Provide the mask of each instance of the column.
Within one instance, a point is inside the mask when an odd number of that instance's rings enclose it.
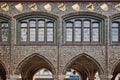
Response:
[[[57,75],[53,75],[53,79],[55,80],[59,80],[59,77]]]
[[[64,80],[65,79],[65,75],[59,75],[59,80]]]
[[[90,80],[94,80],[95,77],[94,76],[90,76],[89,79]]]
[[[107,77],[104,75],[99,75],[100,79],[101,80],[107,80]]]
[[[10,78],[10,74],[6,75],[6,80],[12,80]]]

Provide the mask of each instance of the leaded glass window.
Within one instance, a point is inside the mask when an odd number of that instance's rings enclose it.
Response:
[[[101,32],[103,28],[102,23],[103,25],[102,20],[98,20],[93,18],[87,18],[81,17],[83,18],[76,18],[68,19],[68,20],[66,19],[64,23],[65,24],[64,27],[65,25],[64,29],[65,29],[64,31],[65,35],[64,33],[65,42],[68,43],[101,43],[102,39],[102,35],[101,37],[102,33]]]
[[[5,44],[9,42],[9,41],[10,31],[9,33],[10,29],[9,31],[10,27],[9,24],[9,20],[0,18],[0,41],[3,45],[5,42]]]
[[[120,42],[120,36],[119,38],[120,33],[119,35],[120,32],[119,29],[120,31],[119,24],[118,22],[113,22],[112,24],[111,37],[112,42]]]
[[[30,18],[17,21],[19,22],[18,32],[19,30],[18,37],[18,42],[25,43],[37,43],[35,44],[42,43],[54,43],[55,41],[55,20],[51,20],[51,19],[35,17],[36,18]]]

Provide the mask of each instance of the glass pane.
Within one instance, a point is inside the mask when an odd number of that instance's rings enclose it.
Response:
[[[30,29],[30,41],[35,41],[36,36],[35,31],[35,29]]]
[[[44,28],[42,28],[38,30],[38,41],[44,41]]]
[[[98,29],[93,29],[92,32],[92,41],[99,41],[99,34]]]
[[[30,27],[35,27],[36,24],[35,23],[37,22],[33,21],[30,21]]]
[[[2,23],[2,27],[8,27],[8,23]]]
[[[75,21],[75,27],[81,27],[81,21]]]
[[[112,29],[112,41],[118,41],[118,28],[114,28],[116,29]]]
[[[73,27],[73,24],[72,23],[68,23],[67,22],[66,27]]]
[[[66,41],[72,41],[72,29],[70,28],[71,29],[66,29]]]
[[[21,23],[21,27],[27,27],[27,23]]]
[[[90,29],[84,29],[83,33],[84,31],[83,35],[84,35],[83,41],[90,41]]]
[[[118,27],[120,25],[117,23],[112,23],[112,27]]]
[[[38,24],[39,27],[44,27],[45,26],[44,22],[45,23],[44,21],[39,21]]]
[[[99,23],[94,23],[93,22],[92,27],[99,27]]]
[[[21,29],[21,41],[27,41],[27,29]]]
[[[90,21],[84,21],[84,27],[90,27]]]
[[[80,28],[76,28],[75,31],[75,41],[81,41],[81,29]]]
[[[53,23],[47,23],[47,27],[53,27]]]
[[[53,41],[53,29],[49,28],[47,30],[47,41]]]
[[[8,29],[2,29],[2,41],[8,41],[8,36],[9,32]]]

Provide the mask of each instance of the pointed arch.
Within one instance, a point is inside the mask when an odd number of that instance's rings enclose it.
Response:
[[[27,78],[28,79],[32,79],[35,73],[39,70],[43,68],[45,68],[49,70],[50,70],[53,75],[56,74],[55,68],[54,67],[52,63],[45,57],[37,53],[35,53],[27,57],[21,62],[20,63],[16,69],[15,73],[13,74],[21,74],[21,77],[25,79]]]
[[[72,58],[66,65],[64,69],[63,74],[65,74],[65,72],[66,72],[67,68],[70,68],[73,64],[75,64],[75,62],[82,61],[82,60],[87,60],[87,61],[90,61],[90,63],[92,63],[92,65],[95,65],[95,66],[93,66],[95,68],[96,67],[97,70],[98,70],[99,74],[104,74],[104,71],[101,66],[94,58],[84,53],[80,54]],[[83,65],[83,67],[82,68],[87,69],[87,66],[86,65]],[[78,65],[82,65],[82,64],[78,64]],[[77,63],[76,64],[77,64]],[[85,68],[84,67],[85,67]],[[88,68],[89,69],[89,68]]]
[[[113,76],[111,80],[114,80],[116,77],[120,72],[120,58],[114,65],[111,71],[111,73]]]
[[[2,61],[0,59],[0,78],[1,76],[2,80],[6,80],[6,76],[8,73],[7,69]]]

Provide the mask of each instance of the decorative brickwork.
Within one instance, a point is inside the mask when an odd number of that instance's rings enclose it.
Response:
[[[52,7],[51,11],[46,11],[43,6],[47,4],[49,2],[37,2],[38,10],[36,11],[31,11],[31,9],[27,6],[33,4],[33,2],[27,2],[29,3],[23,2],[20,3],[23,5],[23,11],[18,11],[14,6],[18,4],[18,2],[10,2],[8,3],[9,7],[9,11],[5,11],[1,9],[0,10],[0,16],[9,16],[11,21],[11,31],[10,44],[7,45],[1,44],[0,49],[0,60],[4,66],[3,66],[6,72],[6,80],[15,80],[17,79],[12,79],[13,77],[13,75],[18,75],[16,74],[17,70],[18,72],[20,71],[19,68],[22,62],[23,64],[25,59],[26,62],[30,55],[39,54],[39,55],[44,57],[46,59],[43,61],[43,65],[45,63],[45,68],[47,63],[51,64],[53,66],[48,66],[47,68],[49,69],[55,72],[53,72],[54,80],[64,80],[62,79],[63,78],[59,79],[59,75],[63,75],[64,77],[65,72],[69,66],[66,66],[71,63],[73,63],[71,61],[80,55],[84,55],[91,60],[91,57],[93,62],[90,63],[95,63],[95,65],[98,65],[99,63],[99,66],[102,72],[101,72],[100,76],[101,80],[108,80],[111,79],[107,76],[112,75],[118,63],[120,63],[120,48],[118,43],[117,45],[111,44],[110,39],[111,38],[109,34],[110,32],[110,20],[113,15],[114,17],[114,14],[119,14],[119,11],[115,9],[115,5],[119,3],[120,2],[106,2],[107,6],[108,4],[109,9],[108,11],[104,11],[99,7],[105,2],[92,2],[93,6],[94,4],[94,9],[93,11],[89,11],[86,7],[89,3],[89,2],[72,2],[74,3],[68,2],[64,2],[65,7],[66,5],[66,10],[64,11],[59,10],[58,5],[61,3],[57,2],[51,2],[49,3]],[[63,32],[62,34],[63,21],[62,23],[64,17],[71,15],[80,15],[82,14],[91,14],[99,17],[100,16],[105,19],[104,25],[105,23],[104,30],[105,34],[103,34],[104,38],[103,42],[100,44],[87,44],[75,45],[73,44],[69,45],[65,45],[63,41]],[[53,17],[57,18],[57,25],[56,40],[56,44],[52,45],[52,44],[43,45],[39,45],[35,44],[35,45],[30,44],[30,45],[21,44],[17,44],[17,20],[15,20],[27,14],[28,15],[30,14],[35,15],[36,13],[41,14],[49,15]],[[74,5],[76,3],[79,5],[80,5],[80,11],[76,12],[72,9],[72,5]],[[29,76],[27,75],[26,74],[23,80],[27,80],[30,78],[24,79]],[[0,5],[1,5],[5,2],[1,2]],[[28,68],[24,65],[21,65],[26,67],[24,68]],[[45,62],[47,59],[48,61],[49,62]],[[88,77],[93,77],[92,75]]]

